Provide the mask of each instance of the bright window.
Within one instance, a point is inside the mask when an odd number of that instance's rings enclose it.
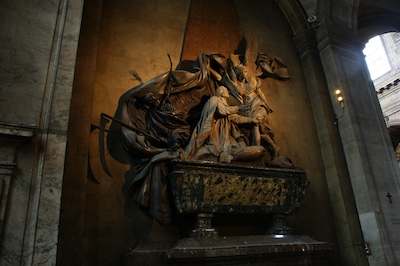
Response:
[[[374,80],[380,77],[391,70],[391,67],[389,63],[387,55],[382,43],[380,36],[375,36],[367,43],[365,48],[363,52],[366,57],[366,63],[367,63],[372,80]]]

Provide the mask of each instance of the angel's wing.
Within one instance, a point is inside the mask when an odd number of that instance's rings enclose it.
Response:
[[[246,47],[243,64],[247,66],[250,73],[254,76],[258,76],[262,74],[260,70],[257,65],[257,60],[259,51],[258,50],[258,42],[257,37],[255,33],[253,33],[249,42],[247,42]]]

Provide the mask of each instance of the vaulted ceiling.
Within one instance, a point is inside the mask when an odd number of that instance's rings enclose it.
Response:
[[[301,3],[308,16],[313,15],[317,15],[320,20],[326,23],[338,23],[358,31],[359,34],[364,37],[369,38],[379,34],[391,31],[400,31],[400,0],[299,0]]]

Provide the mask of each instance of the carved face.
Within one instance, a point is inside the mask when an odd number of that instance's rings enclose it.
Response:
[[[227,98],[229,97],[229,93],[226,87],[222,86],[220,86],[219,88],[218,86],[217,92],[217,96],[219,96],[223,98]]]
[[[238,79],[241,81],[245,80],[244,79],[248,80],[250,76],[250,74],[248,68],[245,66],[241,66],[243,67],[240,67],[238,75]]]
[[[153,93],[149,92],[151,93],[147,93],[143,98],[143,102],[148,105],[153,106],[158,106],[160,103],[159,99],[156,98]]]

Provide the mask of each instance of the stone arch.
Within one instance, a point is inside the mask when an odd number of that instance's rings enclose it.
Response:
[[[376,9],[373,11],[369,11],[369,8],[362,6],[358,18],[358,34],[366,39],[365,43],[370,39],[375,36],[383,34],[390,32],[400,32],[400,14],[380,8]],[[400,119],[394,119],[386,120],[386,123],[393,147],[394,149],[400,141]]]
[[[306,12],[302,5],[298,0],[290,1],[284,1],[276,0],[276,2],[288,21],[294,35],[295,35],[308,28],[307,17],[308,17]]]
[[[396,31],[400,31],[400,14],[388,11],[382,11],[374,12],[370,12],[363,14],[358,15],[358,34],[369,39],[374,36],[389,32]]]
[[[309,24],[306,19],[311,15],[315,15],[319,21],[325,24],[334,24],[354,30],[357,25],[357,17],[359,5],[358,4],[359,1],[350,1],[340,0],[342,1],[325,0],[315,1],[317,0],[305,1],[294,0],[288,1],[282,1],[276,0],[276,1],[288,19],[295,35],[299,28],[308,28]],[[297,20],[293,19],[295,16]]]
[[[366,64],[363,60],[362,49],[367,40],[358,26],[369,26],[378,25],[377,21],[368,22],[369,11],[373,12],[379,10],[374,2],[367,0],[363,1],[327,0],[316,1],[299,0],[286,3],[277,2],[286,16],[296,14],[295,18],[288,19],[293,31],[295,44],[304,62],[303,67],[309,79],[308,87],[315,114],[324,114],[324,119],[315,120],[321,136],[321,151],[325,159],[327,183],[332,190],[331,200],[338,222],[345,221],[349,223],[338,231],[339,244],[344,247],[350,242],[369,242],[374,248],[374,255],[368,258],[371,265],[380,265],[384,262],[392,263],[398,259],[398,253],[387,247],[397,240],[394,231],[395,227],[390,224],[390,212],[387,205],[383,204],[387,199],[384,191],[397,187],[398,169],[391,166],[395,164],[390,151],[389,138],[383,118],[379,113],[379,103],[367,74]],[[366,265],[368,260],[356,247],[349,249],[341,249],[343,260],[349,265]],[[322,24],[315,32],[307,29],[302,20],[306,21],[307,15],[316,10],[316,15]],[[333,96],[333,91],[338,87],[342,88],[345,98],[344,108],[339,106]],[[332,128],[327,122],[332,113],[339,114],[337,128]],[[396,24],[387,20],[388,26],[380,31],[392,31],[396,29]],[[387,13],[390,8],[389,2],[385,2]],[[385,183],[380,182],[383,172],[385,176]],[[338,202],[337,194],[343,195]],[[299,3],[308,3],[298,8]],[[293,10],[302,10],[303,13],[297,13]],[[378,33],[376,26],[374,33]],[[371,221],[375,224],[371,227]]]
[[[318,21],[324,24],[344,27],[350,30],[357,31],[358,19],[359,1],[335,1],[331,0],[311,1],[303,1],[295,0],[287,1],[275,0],[288,20],[294,34],[295,35],[299,33],[302,30],[310,28],[310,23],[306,20],[310,15],[315,15]]]
[[[359,1],[355,0],[339,0],[341,1],[333,0],[322,0],[318,2],[318,12],[321,18],[322,22],[328,25],[334,25],[347,28],[347,29],[354,30],[356,29],[357,21],[357,14],[359,6]]]

